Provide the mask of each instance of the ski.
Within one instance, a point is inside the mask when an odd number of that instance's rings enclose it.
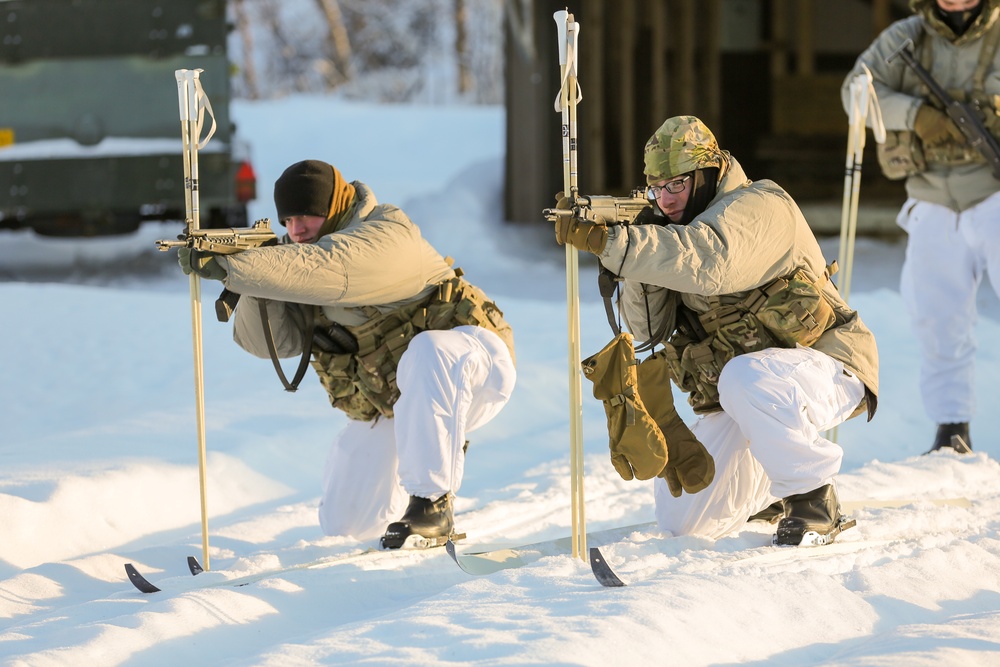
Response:
[[[788,549],[786,545],[776,549],[776,536],[772,536],[772,548],[752,554],[739,560],[757,560],[820,556],[852,551],[873,545],[869,542],[852,542],[844,543],[834,542],[834,538],[845,530],[856,526],[857,519],[842,517],[835,529],[825,536],[812,531],[805,533],[801,543],[793,549]],[[863,509],[898,508],[913,504],[928,503],[939,506],[971,507],[971,501],[965,497],[926,499],[917,498],[876,500],[869,499],[841,502],[841,510],[848,512]],[[590,565],[595,578],[603,587],[622,587],[627,585],[611,568],[598,547],[591,547],[590,552]],[[809,547],[823,547],[814,550]]]
[[[547,556],[568,554],[571,550],[572,538],[565,536],[560,538],[515,546],[470,551],[459,554],[454,544],[446,544],[446,549],[454,562],[466,573],[477,576],[487,575],[504,570],[522,567]],[[615,542],[632,533],[646,531],[655,528],[655,521],[636,524],[589,533],[587,539],[606,544]]]
[[[132,563],[126,563],[124,567],[129,579],[140,592],[147,593],[151,593],[160,592],[161,590],[146,579]],[[205,571],[195,556],[188,556],[187,561],[189,570],[193,576],[197,575]]]
[[[454,542],[449,540],[445,546],[447,552],[454,562],[465,572],[472,575],[485,575],[507,569],[520,567],[530,562],[518,549],[500,549],[484,552],[458,555]]]
[[[744,565],[749,563],[774,564],[794,560],[819,558],[857,551],[881,545],[889,544],[893,540],[879,540],[881,541],[832,542],[820,548],[814,548],[806,546],[796,547],[785,547],[770,545],[749,547],[745,554],[731,561],[727,561],[722,565]],[[618,576],[606,561],[599,548],[591,547],[591,568],[597,581],[604,587],[623,587],[629,585]]]
[[[913,504],[928,503],[937,506],[971,507],[972,503],[968,497],[954,497],[952,498],[916,498],[894,499],[869,499],[841,502],[841,511],[847,513],[862,509],[900,508]]]
[[[131,583],[141,592],[148,594],[162,591],[162,590],[151,583],[130,563],[126,563],[124,567]]]
[[[205,585],[198,588],[241,587],[292,571],[330,567],[378,554],[385,554],[397,552],[413,552],[426,551],[439,546],[443,546],[450,540],[446,537],[424,539],[411,548],[397,549],[385,549],[380,546],[380,539],[375,544],[356,551],[326,557],[282,568],[276,568],[254,574]],[[160,592],[162,589],[153,584],[131,563],[126,563],[125,569],[130,581],[140,592],[148,594]],[[197,575],[205,571],[195,557],[189,555],[187,562],[192,575]],[[450,537],[457,541],[465,539],[466,533],[457,533]]]
[[[592,571],[595,577],[602,586],[609,587],[624,587],[626,585],[614,572],[607,563],[600,551],[599,547],[590,547],[590,563]]]

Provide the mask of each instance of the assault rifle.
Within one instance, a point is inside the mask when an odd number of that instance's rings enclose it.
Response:
[[[654,209],[644,189],[633,189],[628,197],[600,196],[578,196],[570,209],[553,208],[543,210],[544,217],[553,223],[561,217],[570,217],[594,223],[602,223],[609,226],[620,225],[641,224],[654,215]],[[598,284],[610,326],[616,335],[620,332],[613,310],[611,300],[620,279],[615,273],[599,265]]]
[[[258,247],[276,245],[278,241],[270,226],[270,219],[264,218],[256,221],[251,227],[240,228],[206,229],[189,230],[178,236],[176,240],[156,240],[159,251],[167,251],[173,248],[185,247],[201,251],[227,255]],[[219,322],[228,322],[241,296],[224,288],[216,302],[216,314]]]
[[[970,145],[983,156],[992,169],[994,178],[1000,179],[1000,146],[981,121],[976,110],[969,105],[958,101],[951,97],[920,63],[915,58],[912,52],[913,42],[907,38],[899,48],[886,59],[887,64],[891,62],[898,56],[911,68],[932,93],[944,106],[944,111],[960,130]]]
[[[633,189],[628,197],[618,197],[602,195],[577,197],[571,209],[562,209],[552,208],[543,210],[544,217],[548,220],[554,222],[561,217],[572,217],[591,222],[606,224],[610,226],[624,224],[632,224],[640,214],[651,206],[651,202],[647,198],[643,189]]]

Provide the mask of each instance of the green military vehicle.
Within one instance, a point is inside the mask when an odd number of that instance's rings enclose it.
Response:
[[[0,0],[0,229],[32,228],[39,234],[55,236],[84,236],[127,233],[136,230],[143,220],[183,220],[185,216],[181,131],[175,69],[202,69],[200,80],[214,111],[218,130],[199,154],[200,219],[203,227],[247,226],[247,202],[255,198],[255,178],[247,146],[236,137],[229,113],[230,91],[225,0]],[[204,137],[212,120],[206,115]]]

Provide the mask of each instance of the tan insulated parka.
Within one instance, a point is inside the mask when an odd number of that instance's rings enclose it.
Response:
[[[253,249],[218,259],[227,270],[226,287],[243,296],[234,321],[234,340],[254,356],[269,358],[258,310],[257,298],[265,298],[278,356],[285,359],[302,353],[301,311],[296,304],[319,305],[327,319],[350,328],[368,322],[373,307],[380,314],[426,299],[439,283],[455,277],[455,273],[446,261],[422,236],[418,227],[399,209],[391,205],[380,205],[371,189],[355,180],[357,201],[351,214],[332,232],[312,244],[287,243],[262,250]],[[498,333],[513,353],[513,339],[509,328]]]
[[[966,32],[958,37],[938,18],[932,14],[934,0],[916,0],[910,4],[917,13],[886,28],[860,56],[843,83],[841,94],[845,111],[850,107],[850,83],[866,66],[870,70],[883,121],[887,130],[913,130],[917,110],[925,100],[934,98],[900,57],[887,64],[886,59],[909,39],[917,46],[916,59],[924,63],[923,50],[930,49],[931,61],[924,64],[934,79],[951,95],[962,101],[960,94],[971,92],[973,76],[989,31],[1000,28],[1000,0],[986,0],[981,14]],[[906,178],[906,190],[910,197],[944,206],[959,212],[969,209],[999,190],[1000,182],[992,176],[991,168],[969,150],[975,160],[960,164],[929,163],[927,171]],[[1000,48],[989,62],[983,82],[986,104],[982,110],[987,127],[993,126],[992,134],[996,137],[1000,121],[996,113],[996,96],[1000,95]],[[869,113],[868,123],[870,128],[875,117]]]
[[[687,225],[653,224],[610,228],[607,246],[599,258],[604,266],[624,278],[620,304],[623,321],[641,342],[664,328],[668,336],[675,328],[677,299],[698,314],[710,311],[708,296],[744,296],[754,289],[801,269],[815,282],[824,274],[826,263],[816,239],[796,204],[784,190],[768,179],[750,183],[738,162],[727,153],[728,164],[722,167],[716,196],[705,210]],[[876,396],[878,391],[878,359],[875,339],[856,312],[849,309],[831,282],[827,281],[823,293],[836,312],[836,324],[825,332],[812,347],[844,363]]]

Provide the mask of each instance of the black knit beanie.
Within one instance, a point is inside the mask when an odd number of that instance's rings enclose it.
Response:
[[[279,222],[283,223],[288,217],[302,215],[319,216],[325,218],[329,217],[335,179],[334,167],[326,162],[315,160],[305,160],[289,166],[275,182],[274,191],[274,199]]]

